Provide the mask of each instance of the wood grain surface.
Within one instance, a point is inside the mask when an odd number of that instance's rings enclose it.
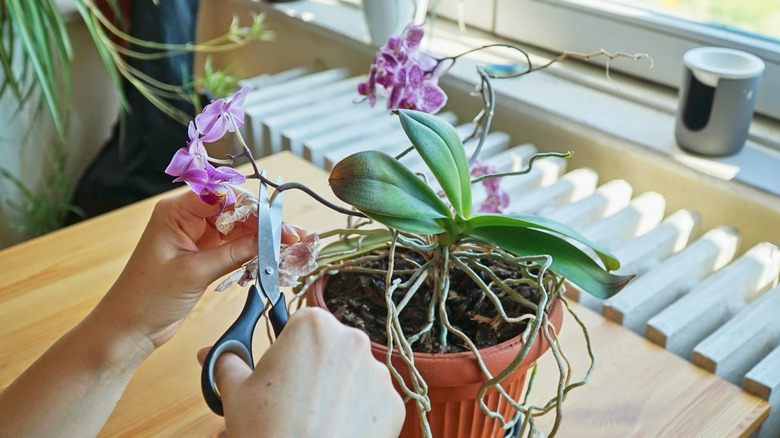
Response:
[[[571,393],[566,404],[560,437],[747,437],[768,414],[769,404],[665,351],[593,313],[573,304],[591,329],[599,362],[590,384]],[[50,345],[88,313],[115,280],[137,242],[158,196],[1,251],[0,256],[0,388],[4,388]],[[173,339],[154,353],[139,369],[100,435],[106,437],[213,437],[225,426],[222,418],[211,413],[202,398],[199,384],[200,368],[195,358],[197,350],[214,342],[235,319],[244,303],[246,291],[238,286],[219,293],[210,288]],[[344,217],[321,206],[301,192],[286,192],[284,218],[314,233],[345,225]],[[304,183],[321,194],[330,194],[325,172],[286,152],[262,159],[259,166],[268,170],[269,177]],[[572,319],[564,323],[561,339],[574,364],[574,379],[587,369],[587,355]],[[556,382],[553,373],[543,370],[535,385],[539,392],[552,394]],[[259,356],[268,344],[262,324],[256,335],[255,356]],[[553,359],[548,353],[541,362],[547,367],[555,367]]]

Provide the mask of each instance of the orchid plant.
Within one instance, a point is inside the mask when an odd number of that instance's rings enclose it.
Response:
[[[275,184],[261,175],[238,129],[244,124],[242,104],[250,88],[242,88],[231,100],[214,100],[189,125],[189,142],[175,154],[166,172],[190,187],[205,202],[221,206],[215,222],[221,232],[229,232],[235,222],[246,220],[257,208],[257,199],[239,186],[249,178],[258,178],[279,190],[300,189],[329,207],[350,216],[349,227],[315,235],[298,230],[301,242],[282,248],[280,266],[282,285],[295,287],[296,299],[304,296],[314,282],[335,272],[367,272],[360,264],[369,260],[386,260],[385,283],[388,347],[400,351],[415,378],[411,388],[406,385],[388,356],[387,364],[402,390],[417,404],[422,432],[430,438],[425,412],[430,409],[427,388],[414,367],[412,346],[424,336],[435,334],[443,346],[455,338],[474,353],[486,378],[478,397],[483,411],[507,428],[516,426],[532,435],[536,430],[534,417],[555,409],[556,421],[550,437],[558,430],[560,405],[568,392],[588,380],[593,364],[582,382],[571,383],[565,355],[557,344],[555,331],[546,314],[555,298],[566,303],[564,278],[596,297],[607,298],[621,290],[633,277],[609,273],[620,265],[613,255],[567,226],[543,217],[502,213],[509,197],[497,184],[499,177],[527,174],[538,158],[571,154],[536,154],[522,171],[496,175],[495,169],[476,160],[479,148],[469,161],[457,130],[431,113],[440,110],[448,98],[437,83],[448,60],[454,63],[459,56],[437,59],[418,51],[423,32],[412,25],[380,49],[365,81],[357,91],[375,105],[378,93],[386,94],[388,107],[396,114],[412,146],[395,157],[377,150],[358,151],[335,165],[328,180],[336,196],[354,208],[346,209],[332,204],[298,183]],[[505,324],[524,324],[523,343],[530,346],[538,335],[547,338],[561,371],[558,394],[542,407],[508,397],[500,382],[519,366],[529,349],[524,347],[509,368],[494,376],[487,369],[474,342],[450,321],[446,305],[451,296],[450,272],[456,268],[466,274],[477,285]],[[427,324],[410,336],[400,325],[400,312],[425,283],[432,288]],[[494,97],[490,84],[492,77],[479,68],[484,106],[473,135],[481,135],[480,145],[490,126]],[[204,144],[220,139],[229,132],[237,136],[244,152],[223,160],[208,156]],[[489,409],[483,399],[489,388],[495,388],[518,413],[511,422]],[[410,252],[421,257],[409,280],[402,281],[394,267],[395,254]],[[217,287],[220,291],[236,281],[244,285],[256,277],[257,261],[250,262]],[[398,158],[415,150],[427,166],[424,178],[403,165]],[[491,270],[490,263],[496,261],[517,268],[519,278],[503,278]],[[481,206],[473,208],[472,184],[483,182],[488,196]],[[213,166],[233,163],[246,157],[254,167],[253,174],[246,176],[228,166]],[[526,307],[527,315],[509,315],[501,301],[508,298]],[[513,287],[520,282],[536,289],[537,302],[520,296]],[[336,239],[318,253],[319,237]],[[580,323],[592,358],[588,330]]]
[[[486,378],[477,397],[484,414],[499,421],[505,429],[516,427],[519,436],[536,436],[535,417],[555,409],[556,417],[550,436],[554,436],[560,423],[560,407],[568,391],[585,383],[593,369],[593,361],[583,381],[571,384],[565,355],[556,342],[555,329],[545,315],[554,299],[564,300],[564,278],[598,298],[608,298],[622,289],[634,277],[609,273],[621,266],[612,254],[565,225],[543,217],[502,213],[510,198],[499,186],[500,177],[528,174],[535,160],[548,156],[567,157],[571,154],[544,153],[533,156],[524,170],[500,174],[477,158],[491,124],[495,98],[490,79],[525,75],[569,57],[590,58],[595,56],[643,58],[647,55],[610,54],[603,51],[592,54],[565,53],[546,64],[534,68],[529,55],[517,47],[501,44],[486,46],[451,57],[438,58],[420,51],[423,29],[410,24],[400,36],[391,36],[386,45],[379,49],[366,79],[357,90],[373,107],[379,93],[386,97],[387,108],[396,114],[412,146],[395,157],[380,151],[367,150],[350,156],[335,165],[328,180],[336,196],[374,221],[387,227],[386,231],[366,228],[367,222],[359,222],[319,237],[339,236],[339,240],[320,251],[320,267],[299,290],[299,297],[318,279],[336,272],[368,272],[362,263],[385,259],[387,270],[375,273],[385,278],[386,326],[388,350],[396,349],[410,369],[411,385],[406,384],[387,355],[387,365],[403,392],[417,404],[422,436],[431,437],[426,414],[430,407],[427,388],[414,366],[413,345],[426,336],[436,336],[444,347],[453,337],[474,353]],[[537,336],[544,336],[550,344],[561,371],[558,394],[543,407],[510,397],[501,386],[501,381],[517,368],[529,350],[524,348],[508,368],[494,376],[487,369],[474,342],[450,321],[447,306],[451,293],[450,273],[457,269],[468,275],[495,309],[502,323],[524,324],[523,341],[529,347]],[[485,105],[475,121],[476,128],[471,136],[463,140],[451,125],[434,116],[448,100],[438,81],[460,57],[474,51],[497,46],[511,47],[524,55],[527,65],[506,75],[489,74],[482,68],[477,69],[481,79],[478,89]],[[412,296],[421,292],[423,283],[431,289],[427,324],[410,335],[399,317]],[[510,422],[487,406],[484,395],[493,387],[518,413]],[[427,166],[420,177],[398,160],[414,149]],[[397,256],[412,253],[422,258],[411,274],[393,266]],[[522,272],[521,278],[502,278],[489,267],[497,260]],[[533,285],[540,300],[531,303],[512,288],[518,283]],[[526,306],[528,315],[509,315],[501,301],[507,297]],[[479,207],[473,206],[472,184],[483,183],[487,196]],[[463,141],[479,136],[479,144],[471,158],[466,156]],[[588,329],[580,323],[592,359]]]

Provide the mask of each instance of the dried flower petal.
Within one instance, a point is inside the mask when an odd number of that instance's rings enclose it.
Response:
[[[255,257],[233,273],[216,287],[215,291],[223,291],[227,289],[237,281],[241,287],[245,286],[256,279],[258,266],[257,257]]]
[[[243,267],[233,272],[228,278],[227,278],[217,286],[215,290],[219,292],[223,291],[227,289],[234,283],[240,279],[244,274],[244,269]]]
[[[252,214],[257,215],[257,200],[255,196],[251,194],[242,192],[238,195],[232,211],[224,211],[216,218],[215,225],[218,231],[223,234],[226,234],[233,230],[235,222],[244,222]]]
[[[294,287],[301,283],[296,278],[309,274],[317,268],[316,260],[319,248],[319,239],[316,233],[306,235],[303,229],[287,224],[295,229],[295,233],[300,236],[302,231],[305,236],[302,240],[291,245],[282,245],[280,251],[279,269],[280,287]],[[258,265],[257,256],[225,279],[215,290],[222,291],[237,283],[243,287],[256,280]]]
[[[293,287],[298,285],[297,277],[309,274],[317,268],[316,260],[319,248],[319,239],[317,234],[314,233],[306,236],[304,240],[291,245],[283,245],[280,252],[279,275],[280,273],[280,285]]]
[[[288,223],[283,221],[282,226],[283,232],[289,235],[296,235],[297,239],[295,243],[305,239],[307,236],[306,230],[302,228]]]

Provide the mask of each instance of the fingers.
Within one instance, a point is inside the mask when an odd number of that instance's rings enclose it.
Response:
[[[198,195],[191,191],[186,192],[170,198],[176,207],[196,216],[202,218],[211,218],[221,210],[219,204],[209,204],[200,199]]]
[[[219,205],[216,204],[212,205],[202,201],[195,193],[189,191],[166,199],[160,202],[180,212],[185,212],[201,218],[205,218],[213,227],[213,216],[219,212]],[[256,231],[257,227],[257,216],[251,215],[243,222],[237,222],[233,232],[223,236],[223,239],[228,241],[233,240]],[[286,244],[292,244],[303,240],[307,234],[304,229],[283,221],[282,224],[282,242]]]
[[[214,382],[221,394],[230,394],[246,380],[252,373],[252,369],[238,356],[229,352],[225,352],[219,356],[214,364]],[[197,353],[197,359],[202,368],[208,354],[212,347],[207,347],[200,349]]]
[[[233,241],[192,255],[191,262],[193,267],[190,271],[192,276],[199,276],[198,284],[208,285],[223,276],[237,269],[243,264],[257,255],[257,241],[254,235],[247,235]]]
[[[210,345],[209,347],[205,347],[199,350],[196,355],[197,360],[200,366],[202,367],[205,361],[205,359],[212,347]]]
[[[307,235],[306,231],[302,228],[288,223],[284,221],[282,223],[282,242],[286,244],[293,244],[303,240]]]

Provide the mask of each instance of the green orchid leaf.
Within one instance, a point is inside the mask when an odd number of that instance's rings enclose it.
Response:
[[[366,235],[340,239],[326,246],[319,251],[317,262],[320,266],[369,253],[375,250],[388,247],[393,238],[389,230],[371,230],[376,232]]]
[[[363,151],[352,155],[336,164],[330,174],[329,181],[334,194],[341,200],[350,204],[368,216],[382,223],[402,231],[430,233],[444,231],[443,224],[452,220],[449,208],[421,179],[390,155],[379,151]]]
[[[368,217],[389,227],[405,232],[421,234],[438,234],[447,230],[447,224],[453,220],[448,218],[437,219],[415,218],[410,218],[389,216],[370,212],[364,212]]]
[[[468,224],[470,228],[476,228],[488,226],[502,226],[532,228],[549,231],[559,235],[567,237],[585,245],[593,250],[604,264],[607,270],[615,270],[620,268],[620,263],[608,250],[591,241],[573,229],[564,224],[548,218],[538,216],[524,215],[504,215],[482,214],[469,219]]]
[[[457,132],[450,124],[435,116],[422,112],[410,110],[397,110],[403,128],[412,143],[441,186],[457,215],[461,217],[468,218],[471,212],[471,187],[469,166],[463,144]]]
[[[551,269],[566,278],[592,295],[598,298],[605,299],[614,295],[622,289],[634,276],[616,275],[609,273],[600,266],[589,256],[577,247],[555,235],[536,229],[520,226],[498,225],[485,225],[470,230],[464,234],[500,247],[518,256],[550,255],[553,259]]]

